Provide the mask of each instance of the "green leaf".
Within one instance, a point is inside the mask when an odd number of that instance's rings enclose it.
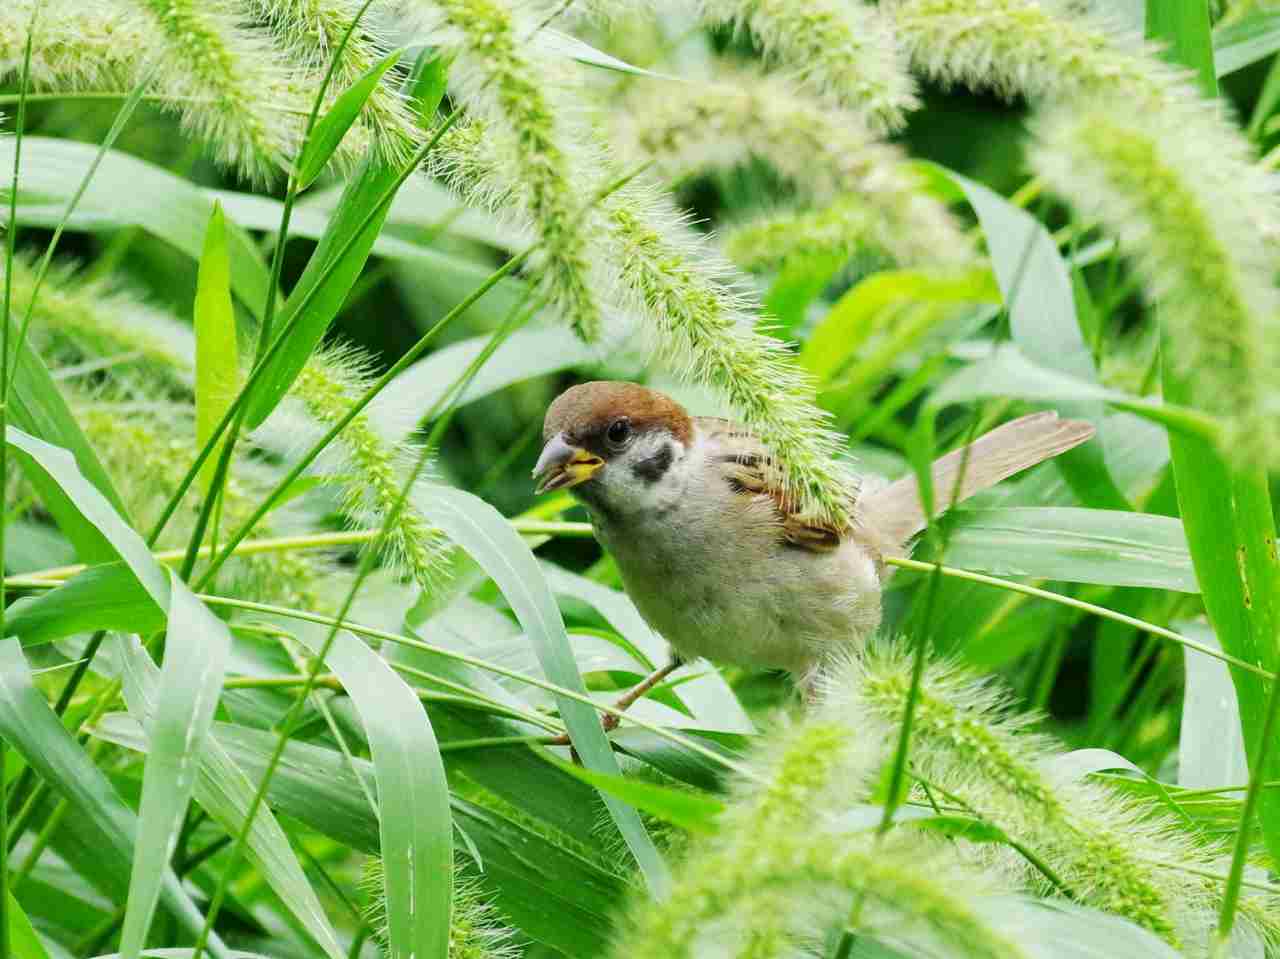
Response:
[[[331,959],[340,959],[346,954],[336,940],[336,936],[281,827],[269,808],[259,807],[248,836],[248,855],[271,887]],[[196,802],[230,835],[239,834],[257,788],[219,740],[218,723],[214,725],[200,752],[198,772],[193,789]],[[103,718],[91,732],[105,740],[145,753],[152,747],[143,731],[142,721],[154,714],[161,694],[161,673],[134,635],[123,639],[122,668],[125,697],[132,715],[113,714]]]
[[[810,334],[801,351],[799,361],[822,383],[829,383],[850,358],[858,355],[862,347],[879,328],[880,320],[890,311],[928,303],[939,317],[962,305],[980,303],[999,303],[1000,294],[988,269],[975,269],[958,275],[924,270],[895,270],[878,272],[866,278],[846,292],[831,308]]]
[[[20,638],[24,647],[42,644],[80,633],[102,629],[149,634],[165,628],[165,613],[142,587],[129,567],[121,562],[89,567],[56,588],[15,602],[6,614],[6,632]]]
[[[1181,522],[1169,517],[1112,510],[1047,507],[1022,508],[958,509],[951,514],[955,523],[949,536],[946,560],[948,564],[998,575],[1119,586],[1145,586],[1196,594],[1199,590]]]
[[[8,443],[14,448],[27,471],[37,470],[60,488],[73,511],[56,517],[64,531],[75,530],[75,534],[85,545],[80,557],[87,562],[123,560],[141,585],[161,609],[168,609],[169,589],[167,577],[141,537],[125,523],[104,495],[83,476],[74,457],[67,451],[31,436],[10,426],[6,434]]]
[[[807,307],[826,287],[844,264],[845,259],[832,254],[797,259],[784,265],[765,296],[763,305],[768,316],[777,322],[775,335],[784,338],[793,336],[803,323]]]
[[[66,797],[78,816],[99,838],[99,856],[121,875],[129,875],[138,829],[137,818],[116,793],[107,778],[78,745],[31,681],[31,673],[17,640],[0,640],[0,732],[52,788]],[[196,934],[203,927],[203,918],[170,868],[163,868],[160,895],[185,928]],[[210,937],[210,951],[219,956],[228,956],[227,948],[215,934]]]
[[[1205,0],[1146,0],[1146,33],[1148,37],[1164,42],[1167,46],[1163,53],[1165,59],[1179,66],[1190,68],[1196,75],[1202,92],[1209,97],[1216,97],[1218,90],[1214,60],[1214,46],[1211,33],[1209,3]]]
[[[246,402],[246,426],[253,429],[262,423],[283,398],[336,317],[352,287],[362,271],[387,214],[389,204],[379,205],[402,172],[371,153],[348,185],[342,199],[299,280],[283,306],[279,319],[281,331],[298,317],[286,341],[267,366]],[[372,216],[362,230],[361,225],[371,212]]]
[[[198,262],[204,245],[204,235],[215,201],[204,191],[178,175],[119,151],[111,150],[106,153],[96,173],[68,222],[69,229],[100,231],[136,226],[167,242]],[[98,149],[92,144],[53,138],[33,136],[24,138],[22,179],[17,212],[18,223],[52,228],[60,221],[66,201],[93,161]],[[249,310],[259,316],[271,278],[256,245],[244,231],[228,222],[227,243],[233,292]],[[0,170],[12,170],[12,138],[0,139]]]
[[[436,49],[427,46],[419,54],[408,84],[409,96],[415,105],[420,122],[426,129],[430,126],[447,92],[448,71],[453,57],[441,53]]]
[[[625,880],[584,859],[551,838],[555,830],[531,830],[527,822],[517,823],[491,809],[479,807],[455,797],[452,802],[455,821],[473,838],[485,864],[483,882],[495,891],[499,908],[522,932],[570,956],[593,959],[606,951],[611,918],[625,887]],[[284,757],[267,790],[270,807],[349,847],[367,853],[378,853],[378,821],[365,798],[360,778],[373,787],[374,769],[367,760],[356,758],[349,762],[339,751],[293,740],[286,745]],[[260,779],[275,738],[265,731],[217,722],[212,736],[253,780]],[[106,740],[136,750],[146,748],[140,729],[130,716],[113,714],[103,717],[93,732]],[[581,808],[568,790],[562,792],[563,820],[575,824],[580,841],[591,837],[581,831]],[[548,772],[571,789],[579,784],[536,758],[527,748],[509,751]],[[496,782],[501,771],[490,766]]]
[[[383,860],[389,952],[392,959],[447,959],[453,884],[452,824],[448,786],[436,738],[419,698],[380,656],[349,632],[338,631],[324,660],[345,688],[362,721],[374,763],[380,811],[380,847]],[[322,641],[301,631],[296,638],[318,655]]]
[[[1178,749],[1177,785],[1190,789],[1209,789],[1247,781],[1249,774],[1241,727],[1239,706],[1227,664],[1211,657],[1186,655],[1184,659],[1185,683]],[[1221,648],[1211,629],[1202,623],[1188,622],[1179,625],[1179,631],[1206,645]]]
[[[1171,431],[1169,438],[1178,503],[1205,605],[1216,637],[1226,652],[1275,673],[1280,667],[1280,560],[1267,475],[1261,470],[1236,471],[1220,450],[1200,438]],[[1158,11],[1163,4],[1148,0],[1148,35],[1171,42],[1168,57],[1197,71],[1206,94],[1217,93],[1206,12],[1185,0]],[[1232,671],[1252,780],[1266,782],[1280,779],[1280,750],[1263,738],[1270,688],[1260,676],[1236,669]],[[1194,377],[1180,374],[1167,359],[1173,351],[1163,348],[1162,387],[1167,401],[1195,406],[1204,405]],[[1263,789],[1259,811],[1264,839],[1273,860],[1280,861],[1280,792]],[[1259,764],[1258,749],[1266,750],[1265,763]],[[1239,865],[1240,845],[1234,865]]]
[[[540,750],[539,755],[566,773],[664,821],[691,832],[709,834],[718,831],[717,819],[724,809],[724,802],[709,794],[677,789],[627,778],[623,776],[600,773],[559,759],[545,750]]]
[[[575,663],[561,615],[535,557],[501,514],[483,500],[463,491],[440,486],[426,486],[415,492],[413,502],[422,513],[442,528],[454,543],[467,552],[489,575],[507,599],[535,649],[548,681],[585,695],[585,686]],[[620,770],[596,711],[584,703],[558,695],[557,705],[575,748],[588,768],[607,774],[620,775]],[[634,809],[605,794],[604,801],[619,830],[653,890],[659,895],[669,881],[666,867]]]
[[[1152,421],[1180,434],[1201,440],[1219,435],[1217,424],[1209,417],[1196,410],[1135,396],[1063,374],[1035,364],[1013,344],[1002,344],[989,351],[984,357],[950,378],[931,395],[928,406],[932,409],[939,409],[949,404],[984,397],[1006,396],[1047,403],[1074,402],[1102,402]]]
[[[193,315],[196,344],[195,387],[196,424],[196,450],[202,449],[239,391],[238,349],[234,313],[231,299],[230,262],[227,250],[227,233],[221,205],[215,202],[206,232],[199,267]],[[206,494],[216,471],[218,453],[226,438],[224,434],[201,470],[200,483]]]
[[[1072,278],[1052,236],[1038,220],[989,188],[953,172],[950,176],[963,191],[981,223],[1009,319],[1012,340],[1028,358],[1042,366],[1087,382],[1098,382],[1094,361],[1081,329]],[[1056,458],[1054,462],[1086,505],[1109,509],[1129,509],[1129,505],[1107,468],[1101,439],[1074,448]],[[1104,415],[1101,403],[1064,403],[1058,410],[1065,416],[1084,419],[1099,425]]]
[[[424,411],[435,405],[451,387],[458,370],[465,369],[483,352],[492,337],[486,335],[458,341],[436,351],[401,372],[370,404],[368,413],[371,424],[391,442],[401,442],[413,431]],[[524,328],[512,333],[483,365],[456,402],[457,407],[475,401],[517,382],[576,366],[595,364],[599,353],[563,326],[545,328]]]
[[[9,937],[9,945],[15,959],[49,959],[49,955],[40,941],[26,914],[11,893],[7,893],[7,910]]]
[[[298,190],[305,190],[320,175],[368,100],[388,70],[395,65],[403,54],[403,50],[395,50],[372,67],[337,98],[326,114],[317,121],[297,161]]]
[[[209,612],[177,575],[172,573],[166,649],[158,700],[148,723],[149,753],[145,767],[129,899],[121,934],[120,953],[128,959],[136,959],[146,941],[158,899],[161,879],[179,834],[196,779],[200,753],[210,729],[222,687],[231,640],[227,625]]]
[[[1263,59],[1280,50],[1280,12],[1260,10],[1245,19],[1213,31],[1213,59],[1216,75],[1219,79]]]

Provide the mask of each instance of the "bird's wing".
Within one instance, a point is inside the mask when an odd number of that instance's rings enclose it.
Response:
[[[708,417],[695,418],[696,429],[702,432],[711,446],[714,465],[721,470],[725,480],[739,495],[768,498],[777,512],[783,539],[790,545],[816,552],[827,552],[837,549],[848,530],[836,527],[816,517],[801,515],[785,492],[784,472],[766,445],[747,428],[730,420]]]
[[[1041,412],[1028,415],[999,426],[968,445],[936,460],[931,468],[935,515],[1017,473],[1079,445],[1094,436],[1094,427],[1086,422],[1059,418],[1054,412]],[[886,548],[902,548],[928,524],[916,478],[909,476],[863,497],[859,503],[860,522],[881,537]]]

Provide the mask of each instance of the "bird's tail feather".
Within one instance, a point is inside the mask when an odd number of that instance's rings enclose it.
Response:
[[[1081,421],[1059,419],[1055,412],[1042,412],[1025,416],[996,428],[975,441],[936,460],[932,468],[934,507],[935,515],[1010,476],[1060,454],[1090,439],[1095,431],[1091,424]],[[867,494],[859,504],[861,518],[881,543],[901,547],[926,527],[928,521],[922,504],[916,477],[910,476]]]

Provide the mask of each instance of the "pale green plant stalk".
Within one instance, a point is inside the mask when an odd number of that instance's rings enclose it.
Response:
[[[1084,109],[1059,108],[1045,113],[1037,126],[1039,144],[1031,160],[1046,183],[1087,217],[1106,226],[1136,263],[1149,299],[1159,305],[1170,358],[1182,375],[1195,375],[1209,411],[1220,416],[1229,429],[1223,444],[1251,464],[1280,465],[1280,298],[1273,282],[1274,257],[1250,221],[1250,209],[1270,203],[1271,183],[1259,173],[1243,181],[1228,179],[1249,160],[1242,149],[1233,157],[1225,148],[1244,144],[1205,142],[1187,136],[1162,116],[1109,101]]]
[[[913,772],[922,782],[1001,830],[1036,854],[1074,900],[1122,916],[1183,948],[1202,949],[1208,940],[1221,887],[1213,878],[1222,863],[1223,850],[1207,838],[1189,833],[1151,803],[1128,800],[1105,784],[1079,780],[1053,762],[1063,751],[1054,741],[1031,730],[1034,715],[1013,713],[1008,695],[975,673],[949,662],[927,665],[915,707],[911,758]],[[832,679],[825,708],[872,714],[881,723],[894,723],[901,714],[911,679],[911,661],[906,650],[887,644],[871,648],[863,659],[852,661]],[[1260,933],[1273,938],[1277,924],[1256,901],[1247,918],[1262,922]],[[1040,873],[1023,864],[1024,880],[1047,895],[1059,890]],[[1168,863],[1200,870],[1204,875],[1163,865]]]
[[[622,148],[639,157],[652,158],[655,171],[676,181],[714,169],[736,166],[753,157],[763,159],[789,180],[804,201],[820,207],[838,203],[846,210],[860,204],[863,217],[829,221],[827,227],[843,223],[858,230],[848,243],[863,238],[867,220],[878,223],[876,237],[894,243],[889,249],[893,255],[914,258],[926,248],[935,263],[961,263],[973,259],[972,246],[942,203],[930,196],[922,179],[908,166],[906,156],[897,147],[879,141],[854,112],[830,107],[797,94],[784,82],[745,71],[722,73],[719,83],[645,86],[618,111],[617,134]]]
[[[571,98],[560,94],[567,81],[565,61],[542,53],[530,40],[540,22],[532,12],[498,0],[434,0],[414,6],[420,13],[419,29],[433,38],[453,60],[450,70],[450,85],[474,117],[483,119],[495,162],[506,186],[500,201],[517,203],[542,242],[535,274],[544,294],[586,341],[596,340],[601,331],[600,305],[592,279],[594,262],[582,212],[590,196],[581,186],[594,179],[583,165],[584,134],[573,121]],[[433,157],[436,171],[457,182],[456,175]]]
[[[874,7],[855,0],[807,0],[701,0],[701,15],[705,21],[747,28],[760,43],[768,57],[780,66],[797,86],[829,102],[862,114],[870,125],[879,130],[895,130],[904,125],[906,114],[918,106],[903,54],[898,50],[891,23]]]
[[[168,99],[200,98],[201,103],[186,105],[181,114],[185,129],[217,149],[216,158],[257,183],[270,179],[290,161],[299,139],[306,108],[305,86],[297,68],[283,60],[268,33],[247,23],[246,10],[229,0],[127,0],[121,7],[127,17],[132,9],[149,31],[144,57],[160,59],[157,84]]]

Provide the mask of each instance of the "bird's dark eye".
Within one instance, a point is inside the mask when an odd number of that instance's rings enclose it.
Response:
[[[608,428],[606,434],[607,439],[613,446],[623,446],[630,438],[632,433],[632,429],[629,421],[625,418],[619,418],[611,423]]]

